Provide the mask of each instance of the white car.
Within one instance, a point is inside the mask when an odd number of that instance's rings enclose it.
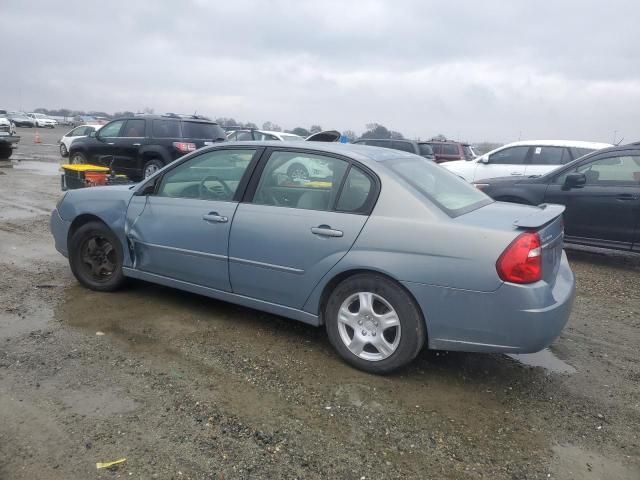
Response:
[[[293,134],[281,132],[252,129],[239,129],[237,130],[229,131],[226,136],[228,141],[244,141],[248,140],[263,141],[271,140],[282,141],[305,141],[303,137]]]
[[[87,136],[94,132],[98,131],[103,125],[82,125],[75,128],[68,132],[59,140],[60,148],[60,153],[62,157],[68,157],[70,147],[72,143],[75,139]]]
[[[440,165],[470,182],[477,181],[488,178],[515,176],[536,176],[545,174],[573,160],[596,150],[613,146],[611,144],[605,143],[559,140],[535,140],[533,141],[521,141],[510,143],[471,160],[460,160],[441,163]]]
[[[41,113],[27,113],[27,116],[33,119],[36,127],[50,128],[54,128],[59,124],[56,120],[49,117]]]
[[[292,153],[289,159],[275,169],[274,173],[287,177],[293,182],[305,184],[310,181],[330,181],[333,177],[333,170],[327,166],[326,161],[311,155],[298,156],[299,154]]]

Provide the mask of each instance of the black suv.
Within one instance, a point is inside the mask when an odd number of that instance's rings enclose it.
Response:
[[[428,159],[435,161],[435,156],[431,145],[425,142],[419,142],[402,139],[360,139],[353,142],[353,143],[394,149],[408,152],[416,154]]]
[[[111,167],[115,173],[124,174],[135,180],[146,178],[174,160],[201,147],[217,142],[225,141],[225,133],[219,125],[203,117],[169,114],[161,116],[148,115],[117,119],[112,121],[90,136],[74,140],[69,150],[70,162],[75,164],[86,163]]]

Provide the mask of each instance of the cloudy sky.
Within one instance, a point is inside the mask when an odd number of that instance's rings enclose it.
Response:
[[[326,128],[351,129],[362,133],[365,123],[378,122],[407,136],[424,138],[440,133],[473,141],[509,141],[521,138],[564,138],[611,141],[615,131],[629,141],[640,139],[640,3],[636,1],[547,0],[535,1],[318,0],[144,1],[44,1],[0,0],[0,108],[30,110],[38,107],[114,111],[154,108],[156,112],[172,111],[230,117],[259,124],[268,120],[287,128],[319,124]]]

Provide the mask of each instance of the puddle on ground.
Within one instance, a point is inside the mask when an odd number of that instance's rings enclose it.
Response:
[[[606,478],[612,479],[629,480],[640,478],[640,471],[637,467],[627,466],[617,460],[608,458],[598,453],[585,450],[573,445],[554,445],[553,450],[555,457],[553,467],[554,474],[553,478],[563,479],[598,480]]]
[[[50,162],[42,161],[13,161],[12,164],[13,169],[29,171],[38,174],[48,176],[56,176],[60,174],[60,167],[59,163]]]
[[[548,349],[545,349],[539,352],[530,354],[507,354],[508,357],[524,365],[534,367],[540,367],[552,373],[565,374],[574,374],[577,370],[573,367],[560,359]]]

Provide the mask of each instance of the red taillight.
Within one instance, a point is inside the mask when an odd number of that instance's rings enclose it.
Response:
[[[537,233],[529,232],[525,232],[518,236],[507,248],[501,255],[496,264],[497,271],[501,279],[508,282],[519,283],[523,284],[536,282],[540,280],[542,276],[542,252],[540,238]]]
[[[196,146],[194,143],[178,142],[173,142],[173,146],[179,151],[183,153],[186,153],[191,152],[196,150]]]

